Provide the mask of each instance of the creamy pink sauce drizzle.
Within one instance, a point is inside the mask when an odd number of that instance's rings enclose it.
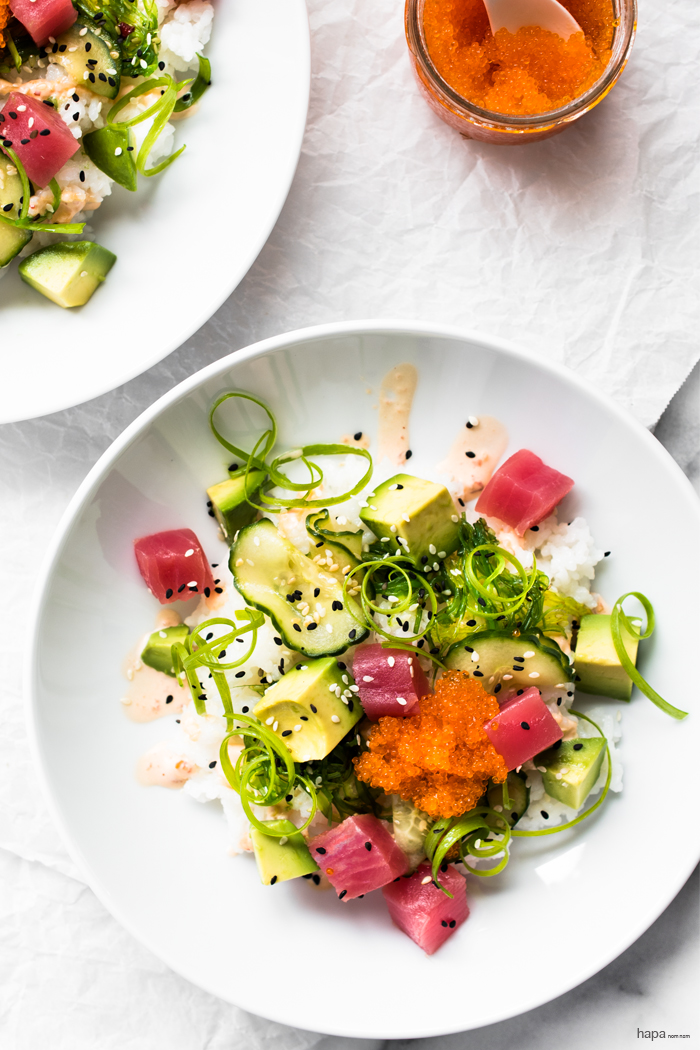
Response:
[[[142,639],[125,661],[124,672],[129,682],[126,692],[121,701],[128,716],[134,722],[142,723],[151,721],[173,712],[180,712],[189,698],[189,690],[180,686],[174,678],[143,664],[139,657],[146,639]],[[157,613],[154,630],[161,630],[167,627],[174,626],[181,622],[180,617],[176,611],[170,608],[164,608]],[[171,702],[167,700],[168,696],[172,697]]]
[[[405,363],[392,368],[383,379],[380,392],[379,405],[378,438],[378,462],[385,458],[399,467],[406,463],[406,452],[410,449],[409,418],[419,374],[413,365]]]
[[[198,769],[197,765],[176,751],[169,743],[161,743],[153,747],[138,760],[136,773],[137,779],[143,786],[158,786],[174,789],[180,788]]]
[[[451,447],[446,458],[436,466],[436,471],[449,475],[448,488],[454,497],[462,499],[466,503],[476,498],[490,479],[507,446],[508,436],[506,428],[494,417],[480,416],[477,424],[470,427],[463,426]],[[474,457],[467,456],[467,452],[474,452]]]
[[[340,443],[358,448],[369,449],[370,445],[370,438],[368,434],[362,431],[360,439],[355,438],[354,434],[346,434],[341,437]]]

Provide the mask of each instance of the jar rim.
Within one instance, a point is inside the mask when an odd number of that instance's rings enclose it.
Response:
[[[600,102],[615,84],[626,64],[635,38],[637,22],[637,0],[611,0],[616,23],[614,29],[610,60],[598,79],[582,94],[563,106],[546,112],[532,115],[512,115],[484,109],[459,94],[440,74],[432,61],[425,37],[423,21],[424,0],[405,0],[405,27],[407,42],[422,78],[437,96],[439,102],[458,116],[483,126],[500,130],[511,129],[515,131],[542,131],[568,122],[577,118]]]

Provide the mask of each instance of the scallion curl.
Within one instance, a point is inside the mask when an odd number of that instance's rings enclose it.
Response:
[[[622,636],[623,629],[633,638],[639,641],[647,639],[652,635],[655,627],[655,617],[652,603],[641,592],[628,592],[616,600],[611,616],[611,632],[616,654],[623,668],[631,680],[647,698],[668,715],[679,720],[687,717],[688,713],[672,705],[657,693],[641,674],[628,655]],[[644,633],[640,633],[623,609],[623,602],[630,597],[634,597],[641,603],[645,611],[647,623]]]
[[[486,806],[479,806],[462,816],[449,819],[439,818],[429,831],[424,844],[426,855],[431,862],[433,882],[449,897],[453,897],[439,882],[438,875],[440,867],[448,853],[456,846],[459,850],[461,862],[465,861],[467,855],[477,859],[492,858],[503,852],[503,857],[494,867],[487,869],[469,869],[470,873],[482,877],[489,877],[500,873],[507,865],[509,858],[509,844],[512,832],[509,823],[502,814]],[[497,832],[503,838],[497,839],[488,839],[494,832],[494,827],[488,823],[487,817],[502,825],[503,830]]]
[[[414,602],[414,592],[411,577],[415,577],[419,582],[420,587],[425,588],[426,596],[430,603],[430,611],[433,617],[437,611],[438,601],[431,585],[406,556],[397,554],[390,557],[361,562],[347,573],[343,585],[343,593],[347,603],[347,607],[356,622],[363,627],[367,627],[391,642],[401,642],[405,644],[423,638],[430,629],[430,616],[424,628],[410,636],[397,637],[391,634],[375,621],[374,615],[394,616],[407,611]],[[370,596],[374,588],[372,581],[373,577],[378,571],[387,569],[398,572],[407,583],[407,593],[406,597],[388,608],[377,605]],[[363,617],[357,616],[349,600],[348,587],[349,581],[358,573],[363,573],[360,594],[360,602]]]

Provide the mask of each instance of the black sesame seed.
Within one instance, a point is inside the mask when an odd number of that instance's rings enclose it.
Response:
[[[293,799],[293,795],[291,794],[289,794],[285,796],[285,800],[290,803]]]
[[[314,597],[318,597],[320,594],[320,588],[316,587],[314,590]]]
[[[88,73],[88,79],[89,79],[91,83],[95,83],[97,81],[93,72]]]
[[[173,700],[174,698],[172,694],[169,694],[166,698],[166,704],[170,704]]]
[[[29,143],[30,141],[30,139],[29,138],[25,138],[20,140],[20,144],[24,145]]]
[[[439,647],[435,646],[437,647],[432,647],[430,650],[431,655],[435,655],[439,653]]]
[[[313,874],[312,876],[312,880],[316,886],[320,885],[320,876],[317,874]]]
[[[208,586],[204,588],[204,593],[206,597],[210,597],[210,593],[211,593],[210,589]]]
[[[357,899],[362,899],[364,896],[364,894],[360,894],[362,895],[359,895]]]
[[[206,693],[203,693],[198,696],[198,699],[206,701],[207,699]]]
[[[333,611],[342,611],[343,609],[343,603],[338,600],[334,600],[332,604],[332,607]]]
[[[281,733],[282,737],[285,737],[291,735],[292,731],[290,730],[286,730]]]
[[[316,852],[322,855],[325,855],[327,851],[325,847],[316,847]]]
[[[486,604],[485,600],[483,598],[479,597],[478,597],[477,601],[481,606],[485,606]]]
[[[358,441],[361,440],[362,436],[362,431],[361,431],[354,433],[354,440]]]
[[[368,851],[372,851],[372,844],[370,841],[366,841],[364,845],[365,845],[365,849]]]
[[[239,469],[239,465],[236,463],[231,463],[228,468],[229,471],[236,471]]]
[[[9,114],[10,118],[15,119],[17,119],[17,114],[18,113],[10,111]]]
[[[161,62],[158,63],[158,67],[160,71],[163,71],[165,67],[165,63],[161,61]]]
[[[456,920],[450,920],[449,923],[449,927],[451,928],[455,928],[456,924]]]
[[[447,872],[448,868],[448,867],[447,863],[443,863],[445,864],[442,864],[440,869],[443,874]]]
[[[249,707],[247,706],[243,706],[242,709],[242,713],[247,714],[249,711]]]
[[[8,148],[9,148],[13,145],[12,141],[8,139],[3,139],[3,144]]]
[[[518,814],[514,812],[511,813],[511,818],[514,822],[518,820]]]
[[[583,748],[583,744],[581,743],[577,743],[573,745],[573,749],[574,751],[578,751],[582,749]]]
[[[315,705],[311,704],[310,703],[310,708],[313,713],[317,713],[317,709]]]
[[[103,73],[99,73],[97,78],[106,83],[107,81],[106,75]]]
[[[468,429],[472,429],[473,424],[471,422],[467,421],[466,426]]]
[[[85,51],[88,52],[91,50],[92,44],[89,42],[88,41],[85,45]]]
[[[41,130],[39,134],[42,136],[47,136],[51,134],[50,129],[46,128],[46,129]]]
[[[499,683],[494,687],[494,694],[498,693],[501,689],[503,684]]]
[[[521,695],[525,692],[524,691],[523,689],[519,689],[516,694],[517,695]]]
[[[312,622],[307,625],[307,631],[311,631],[317,629],[318,624],[314,622]]]
[[[557,740],[552,746],[551,750],[557,750],[561,748],[562,744],[562,740]]]
[[[338,895],[338,899],[341,900],[346,896],[347,892],[347,890],[342,890]]]
[[[474,626],[476,625],[476,621],[474,619],[470,619],[472,620],[467,621],[467,626]]]
[[[557,699],[557,706],[561,706],[562,700],[562,698],[560,697],[558,698]]]
[[[475,677],[484,677],[484,673],[478,670],[475,670],[473,673]]]
[[[348,634],[348,638],[353,639],[356,637],[356,629],[351,629]]]
[[[177,719],[175,720],[177,724],[180,724],[181,719]]]
[[[173,596],[173,592],[172,588],[168,588],[166,591],[166,599],[168,599],[172,597]]]
[[[270,885],[274,885],[276,882],[278,877],[276,875],[272,877],[270,881]]]
[[[273,640],[276,645],[280,646],[283,644],[282,639],[277,636],[273,636]]]
[[[568,691],[567,694],[568,697],[572,697],[574,695],[573,691]]]
[[[467,645],[465,645],[465,650],[471,653],[475,652],[473,651],[475,650],[471,647]]]
[[[549,819],[549,814],[545,811],[541,811],[541,815],[545,820]]]
[[[217,763],[217,761],[215,760],[209,763],[209,768],[212,769],[216,767]]]
[[[198,591],[198,587],[197,584],[195,584],[188,587],[188,588],[190,592],[194,593]]]
[[[607,551],[605,552],[604,553],[604,557],[606,557],[610,556],[611,552],[612,551]]]
[[[353,700],[349,699],[348,702],[347,707],[348,705],[348,710],[352,713],[354,706]]]
[[[215,515],[214,511],[210,509],[209,511],[208,509],[208,515],[213,518],[215,517]],[[130,147],[128,147],[126,148],[130,149]]]
[[[184,584],[183,584],[178,587],[178,593],[180,593],[184,590],[186,585]]]
[[[475,453],[472,451],[466,451],[465,454],[467,458],[475,458]]]
[[[116,82],[113,77],[109,76],[107,79],[110,86],[116,86]]]
[[[442,927],[448,928],[448,924],[446,920],[442,920],[441,923]]]
[[[463,499],[458,497],[458,501],[461,506],[464,507],[465,505],[465,503]]]
[[[323,541],[319,541],[314,545],[318,548],[323,546]]]
[[[401,484],[397,484],[397,487],[396,485],[397,490],[401,490],[405,487]],[[409,453],[407,456],[408,459],[408,456],[412,455],[412,453]]]
[[[303,715],[299,718],[303,721],[308,721],[308,716],[303,716]]]
[[[223,588],[218,586],[216,588],[215,586],[215,591],[218,595],[219,594],[223,593]]]
[[[407,460],[411,458],[413,453],[412,452],[410,449],[406,451],[405,458]],[[404,486],[399,486],[402,487]]]
[[[521,721],[520,725],[524,730],[528,730],[530,729],[530,725],[525,721]]]

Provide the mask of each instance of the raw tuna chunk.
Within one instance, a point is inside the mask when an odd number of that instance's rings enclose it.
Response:
[[[530,451],[523,449],[511,456],[495,473],[484,489],[476,504],[476,511],[497,518],[513,528],[521,536],[530,528],[547,517],[574,485],[572,479],[547,466],[540,458]]]
[[[379,643],[361,646],[354,655],[353,674],[358,687],[360,699],[366,715],[373,722],[384,716],[407,716],[419,713],[419,699],[431,692],[426,676],[419,664],[417,657],[401,649],[384,649]]]
[[[46,44],[50,37],[57,37],[73,25],[77,18],[77,11],[70,0],[10,0],[10,7],[13,14],[25,27],[37,45],[42,46]]]
[[[30,180],[43,189],[79,148],[79,144],[56,111],[35,98],[13,91],[0,113],[0,135],[7,146],[12,148],[23,165]]]
[[[310,852],[335,889],[340,899],[350,900],[384,886],[406,871],[408,864],[407,858],[395,842],[384,823],[369,813],[348,817],[339,825],[309,841]]]
[[[494,747],[503,757],[509,770],[515,769],[562,738],[563,734],[561,729],[543,701],[537,688],[533,687],[524,692],[522,696],[511,699],[503,706],[498,714],[485,724],[484,729]]]
[[[431,877],[431,865],[424,861],[409,879],[401,878],[382,889],[391,917],[395,924],[429,955],[434,953],[468,917],[469,911],[466,896],[466,879],[451,865],[439,877],[441,885],[452,894],[452,900],[435,886]]]
[[[214,591],[215,585],[209,565],[198,539],[193,531],[187,528],[153,534],[135,541],[134,546],[137,562],[142,575],[150,590],[162,604],[188,599],[195,593],[203,593],[207,596]]]

